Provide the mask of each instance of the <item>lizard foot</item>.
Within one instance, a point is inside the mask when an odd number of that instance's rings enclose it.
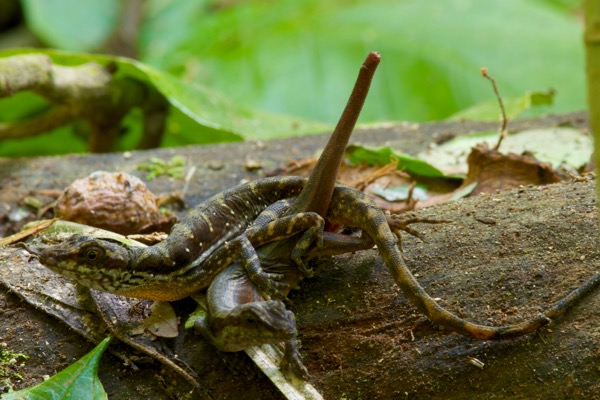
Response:
[[[400,215],[396,214],[387,215],[386,218],[390,228],[397,237],[398,239],[398,246],[402,252],[402,242],[401,231],[405,232],[420,239],[420,240],[425,241],[424,237],[421,233],[414,229],[408,226],[411,224],[418,223],[438,224],[443,223],[451,223],[451,220],[432,219],[426,218],[420,218],[416,217],[410,218],[406,218]]]
[[[302,362],[300,353],[297,346],[295,338],[290,341],[286,342],[285,351],[280,367],[283,373],[288,377],[292,375],[306,381],[310,380],[310,375],[308,371]]]
[[[283,299],[292,288],[288,283],[284,282],[285,274],[260,272],[260,274],[252,276],[251,280],[256,287],[266,300],[277,299]]]
[[[315,270],[307,266],[303,258],[307,255],[311,246],[313,246],[318,249],[322,249],[324,245],[323,230],[323,223],[307,230],[297,242],[290,256],[291,260],[295,263],[302,276],[308,278],[313,277],[315,274]]]
[[[297,265],[299,271],[303,277],[310,278],[314,276],[316,272],[314,268],[308,267],[308,265],[302,260],[294,260]]]

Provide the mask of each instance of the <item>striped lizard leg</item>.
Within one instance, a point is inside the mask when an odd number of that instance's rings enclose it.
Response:
[[[312,213],[302,212],[294,215],[282,216],[287,212],[294,200],[292,199],[285,199],[277,202],[266,208],[255,220],[246,231],[246,235],[252,237],[252,241],[256,241],[265,242],[264,235],[276,237],[284,239],[293,236],[292,231],[302,235],[296,241],[291,253],[290,258],[296,265],[304,276],[309,277],[314,275],[314,271],[307,266],[304,260],[305,256],[310,248],[321,249],[323,246],[323,239],[324,221],[313,216]],[[246,269],[253,271],[259,266],[255,266]]]
[[[267,243],[287,239],[296,235],[300,235],[297,241],[302,249],[311,247],[314,243],[317,249],[322,246],[324,221],[317,213],[307,212],[279,218],[267,223],[262,223],[258,226],[252,225],[245,233],[226,243],[215,251],[206,262],[221,265],[229,264],[239,256],[242,264],[246,270],[250,279],[267,298],[274,297],[281,298],[285,297],[284,292],[291,287],[282,281],[284,275],[265,272],[256,253],[256,248]],[[304,250],[299,250],[298,253],[304,254]],[[302,260],[298,257],[302,265]]]

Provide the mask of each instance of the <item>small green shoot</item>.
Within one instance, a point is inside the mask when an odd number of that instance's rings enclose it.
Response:
[[[185,161],[184,157],[176,155],[172,157],[168,162],[155,157],[151,158],[150,162],[138,165],[137,169],[141,171],[148,172],[146,179],[150,181],[159,176],[166,175],[176,179],[182,179],[184,169]]]
[[[20,358],[24,360],[29,358],[27,355],[19,353],[14,353],[7,349],[5,343],[0,343],[0,392],[2,388],[12,388],[12,380],[22,380],[23,378],[19,373],[15,372],[14,367],[17,363]]]

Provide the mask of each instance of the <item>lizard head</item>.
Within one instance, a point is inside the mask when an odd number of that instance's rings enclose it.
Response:
[[[131,278],[130,264],[133,257],[131,248],[117,240],[109,239],[99,239],[85,234],[75,234],[59,244],[34,246],[26,244],[22,244],[28,252],[36,256],[42,264],[51,270],[69,278],[76,280],[84,286],[112,293],[118,293],[120,286]]]
[[[296,335],[296,323],[292,312],[287,310],[283,302],[274,300],[245,303],[234,308],[225,317],[211,318],[210,329],[212,334],[218,343],[218,347],[225,351],[239,351],[256,345],[277,343],[290,340]]]

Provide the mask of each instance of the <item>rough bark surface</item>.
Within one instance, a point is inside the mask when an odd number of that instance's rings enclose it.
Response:
[[[313,384],[328,398],[573,398],[598,398],[600,388],[600,295],[597,291],[548,328],[524,338],[502,342],[482,342],[438,330],[412,308],[390,278],[375,250],[320,261],[321,272],[292,294],[292,310],[296,313],[305,363],[313,377]],[[525,188],[465,200],[420,211],[417,216],[451,219],[454,223],[419,227],[428,242],[408,237],[403,243],[407,263],[426,289],[446,307],[467,319],[488,324],[508,324],[532,317],[600,270],[600,251],[593,183],[571,183]],[[143,176],[134,167],[154,156],[169,158],[175,153],[188,157],[188,164],[199,167],[185,197],[191,205],[245,178],[257,178],[259,173],[242,170],[247,159],[264,161],[268,169],[282,166],[287,160],[311,157],[325,140],[326,136],[255,144],[233,144],[135,153],[129,159],[119,154],[12,160],[0,159],[0,233],[6,236],[21,225],[8,219],[20,199],[35,189],[62,189],[74,180],[98,169],[120,170]],[[0,287],[0,338],[11,351],[25,353],[31,357],[20,371],[25,377],[22,387],[39,382],[43,374],[54,375],[92,347],[53,319],[21,302],[15,295]],[[245,358],[220,354],[196,337],[188,335],[164,343],[197,370],[214,398],[277,398],[267,381],[258,374],[234,374],[225,366],[241,360],[232,370],[249,368]],[[109,355],[102,361],[101,378],[111,398],[168,398],[168,378],[161,378],[156,365],[138,360],[142,371],[134,372]],[[380,145],[388,143],[413,153],[433,140],[472,130],[493,129],[495,125],[442,123],[413,127],[405,126],[358,132],[353,140]],[[567,124],[581,126],[586,122],[580,114],[521,123],[533,127]],[[161,178],[148,184],[157,193],[183,189],[183,182]],[[189,311],[186,301],[176,305],[180,311]],[[478,368],[475,359],[485,364]]]

